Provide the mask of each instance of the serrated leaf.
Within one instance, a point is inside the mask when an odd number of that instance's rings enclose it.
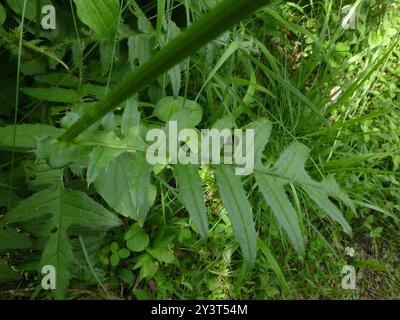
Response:
[[[104,97],[106,95],[107,91],[108,90],[106,86],[89,84],[83,84],[78,90],[78,94],[81,98],[86,96],[91,97],[96,99],[100,99]],[[107,115],[109,115],[114,113],[110,113]]]
[[[26,183],[29,189],[29,190],[38,191],[43,190],[44,187],[57,186],[61,184],[63,169],[51,169],[44,159],[40,159],[35,161],[24,161],[24,168],[26,179]]]
[[[25,124],[21,125],[11,125],[4,127],[0,127],[0,149],[7,150],[13,149],[14,144],[17,151],[26,151],[33,150],[36,146],[37,139],[41,137],[48,136],[54,138],[59,137],[63,131],[63,130],[58,129],[51,126],[40,124]],[[15,144],[14,141],[14,129],[15,131]]]
[[[225,129],[230,129],[235,128],[235,120],[233,116],[232,115],[228,115],[219,119],[212,125],[212,129],[216,129],[220,131],[224,130]]]
[[[13,228],[7,226],[3,223],[0,223],[0,250],[13,249],[23,249],[30,248],[32,245],[31,241],[23,234],[19,232],[18,232]]]
[[[199,174],[199,167],[196,165],[183,165],[179,164],[174,167],[174,172],[177,180],[179,191],[186,209],[189,213],[195,226],[203,238],[207,238],[208,234],[207,211],[205,205],[205,199]]]
[[[178,97],[181,86],[181,69],[179,64],[178,64],[167,72],[168,75],[170,79],[174,97]]]
[[[279,224],[286,232],[291,242],[298,253],[304,255],[305,251],[303,237],[301,233],[300,227],[297,214],[285,192],[283,184],[279,179],[269,176],[260,174],[256,174],[256,180],[259,188],[264,197],[265,201],[269,204],[276,219]]]
[[[335,221],[339,222],[343,227],[346,233],[351,234],[351,228],[337,207],[333,204],[329,198],[331,196],[343,201],[347,205],[354,210],[352,202],[345,193],[341,191],[335,180],[331,177],[321,182],[313,181],[305,170],[305,163],[309,154],[309,149],[305,146],[298,143],[294,143],[285,150],[272,168],[267,168],[262,165],[262,155],[269,138],[271,129],[271,125],[267,119],[261,119],[247,127],[255,129],[255,151],[256,171],[255,175],[258,186],[265,199],[266,203],[270,206],[275,217],[280,226],[285,230],[292,244],[299,254],[304,254],[304,244],[300,229],[297,213],[290,202],[285,190],[287,184],[292,183],[300,185],[303,189],[325,213]]]
[[[247,126],[247,129],[251,129],[254,130],[254,159],[256,164],[262,164],[262,156],[265,148],[269,141],[272,129],[272,123],[267,119],[260,119],[252,123]]]
[[[58,86],[70,88],[77,88],[79,85],[79,78],[71,74],[67,73],[49,73],[47,74],[41,75],[37,75],[34,77],[36,81],[53,86]]]
[[[232,223],[233,230],[241,248],[242,254],[246,263],[251,266],[253,266],[255,262],[257,249],[257,245],[256,241],[257,237],[254,223],[249,202],[244,191],[240,177],[236,176],[233,169],[230,167],[220,166],[215,171],[216,178],[219,191],[223,203],[226,208]]]
[[[92,29],[98,36],[103,37],[108,36],[114,34],[117,30],[118,23],[120,12],[120,7],[119,0],[73,0],[77,8],[77,13],[80,20]]]
[[[308,195],[325,213],[327,215],[333,220],[337,222],[342,226],[344,230],[348,235],[352,235],[352,229],[344,217],[341,211],[337,207],[329,198],[329,196],[335,197],[344,201],[347,205],[351,207],[351,202],[347,197],[343,198],[342,196],[342,192],[334,179],[330,176],[324,181],[320,183],[320,187],[316,186],[309,186],[303,185],[302,187]]]
[[[21,91],[25,94],[29,96],[39,100],[44,101],[73,104],[78,101],[78,96],[75,90],[53,87],[51,88],[22,88]]]
[[[154,111],[154,115],[164,122],[173,121],[177,121],[179,128],[193,127],[200,123],[202,118],[202,108],[197,102],[181,97],[176,98],[172,97],[164,97],[158,102]]]
[[[51,265],[55,267],[56,271],[56,290],[53,291],[56,298],[63,298],[71,276],[71,269],[74,259],[73,252],[68,235],[68,231],[70,227],[77,225],[104,232],[110,228],[117,226],[121,223],[119,219],[84,193],[60,188],[50,189],[39,192],[24,200],[7,214],[4,221],[10,224],[26,222],[34,218],[38,218],[51,214],[51,218],[44,221],[40,230],[42,238],[47,239],[39,266],[39,271],[43,265]]]
[[[89,157],[89,160],[87,172],[87,180],[88,184],[93,183],[100,173],[102,169],[108,165],[113,159],[117,158],[120,154],[124,152],[123,150],[102,147],[98,147],[92,151]]]
[[[144,154],[140,152],[135,154],[130,154],[126,153],[122,154],[112,161],[109,165],[102,169],[94,184],[97,191],[110,206],[119,213],[127,217],[131,217],[140,222],[144,222],[148,211],[153,203],[155,199],[156,192],[154,187],[150,182],[152,168],[148,163]]]
[[[114,131],[88,131],[81,135],[75,144],[66,144],[54,138],[46,137],[39,139],[37,143],[36,154],[38,158],[44,157],[52,168],[61,168],[69,165],[78,167],[76,168],[88,167],[87,179],[89,184],[93,182],[101,170],[108,165],[111,161],[124,152],[135,152],[145,149],[146,145],[141,137],[139,128],[131,128],[123,139],[119,138]]]
[[[275,174],[281,177],[285,180],[285,185],[289,180],[299,184],[307,193],[320,207],[323,211],[335,221],[340,223],[347,234],[351,235],[351,228],[341,213],[333,203],[329,199],[329,195],[343,201],[354,209],[351,200],[340,189],[332,177],[320,183],[313,180],[311,178],[305,170],[305,163],[308,158],[310,151],[308,147],[298,143],[293,143],[285,150],[271,170]]]
[[[17,279],[18,279],[19,274],[8,265],[5,261],[1,260],[0,261],[0,283],[5,283],[13,281]]]
[[[78,164],[86,163],[91,147],[79,144],[67,144],[59,142],[56,138],[46,137],[38,139],[36,148],[35,153],[39,159],[43,158],[47,160],[51,168],[62,168],[75,163],[80,163]]]
[[[136,98],[129,98],[125,104],[124,112],[122,118],[122,122],[121,127],[123,135],[126,136],[128,133],[130,128],[134,127],[138,127],[140,123],[140,113],[138,107],[138,102]]]
[[[139,279],[141,280],[145,278],[149,279],[150,278],[154,276],[157,271],[157,269],[153,259],[152,258],[149,254],[144,254],[140,256],[139,256],[137,260],[137,262],[134,267],[134,269],[140,268]]]
[[[104,39],[100,40],[99,51],[100,51],[101,73],[102,76],[106,76],[110,71],[113,65],[119,60],[120,48],[120,42],[116,42],[111,38],[106,38],[108,39]]]
[[[129,62],[132,68],[134,68],[145,63],[150,57],[152,50],[153,46],[151,42],[153,38],[153,35],[141,34],[136,34],[138,35],[133,35],[128,38],[128,56]]]

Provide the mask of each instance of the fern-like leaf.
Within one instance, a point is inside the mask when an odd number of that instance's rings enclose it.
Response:
[[[68,234],[69,229],[73,226],[83,226],[95,230],[103,232],[120,224],[120,220],[113,214],[107,210],[84,193],[80,192],[63,189],[62,187],[58,187],[39,192],[21,202],[6,215],[5,220],[8,224],[19,223],[28,221],[34,218],[40,218],[51,214],[51,218],[44,220],[44,224],[40,228],[40,236],[48,239],[45,246],[39,266],[39,270],[46,265],[51,265],[55,267],[56,273],[56,289],[54,292],[55,298],[63,298],[71,276],[71,269],[74,259],[73,251],[70,242]]]
[[[234,170],[230,167],[220,166],[215,171],[218,188],[224,205],[232,222],[232,226],[236,237],[237,238],[245,261],[249,266],[253,266],[255,262],[257,249],[256,239],[257,239],[255,227],[250,204],[246,196],[240,177],[235,175]]]
[[[305,164],[310,152],[309,148],[299,143],[293,143],[284,151],[274,166],[268,168],[262,165],[262,155],[269,138],[270,132],[270,125],[267,120],[261,120],[250,126],[255,129],[256,171],[255,175],[258,186],[266,202],[271,208],[274,215],[277,221],[286,232],[294,247],[299,254],[304,254],[304,245],[296,211],[290,202],[285,190],[285,186],[290,183],[293,183],[300,186],[317,205],[331,218],[335,221],[341,224],[344,230],[347,234],[351,234],[351,228],[337,207],[328,197],[332,197],[342,201],[354,211],[354,207],[352,202],[344,192],[342,192],[333,177],[329,177],[325,180],[321,182],[314,181],[308,174],[305,169]],[[264,126],[260,125],[264,122]]]

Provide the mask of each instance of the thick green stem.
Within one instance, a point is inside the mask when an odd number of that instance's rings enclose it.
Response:
[[[90,111],[86,113],[69,129],[59,138],[60,141],[67,142],[71,142],[79,135],[97,121],[113,110],[131,96],[166,72],[180,62],[194,53],[206,44],[214,39],[245,17],[271,1],[268,0],[225,0],[191,26],[145,63],[135,70],[133,73],[123,80]]]

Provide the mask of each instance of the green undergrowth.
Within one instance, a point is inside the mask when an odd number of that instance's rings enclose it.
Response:
[[[103,1],[57,0],[57,30],[41,31],[36,22],[35,1],[18,1],[8,0],[0,5],[0,209],[0,299],[322,299],[391,299],[400,297],[399,227],[400,223],[400,134],[399,1],[356,1],[355,29],[342,29],[344,1],[273,1],[218,37],[137,92],[133,92],[111,112],[95,123],[88,123],[86,130],[71,143],[56,140],[85,114],[96,115],[96,106],[101,105],[124,78],[135,72],[217,4],[214,0]],[[167,129],[166,122],[177,119],[186,128],[255,128],[256,169],[253,175],[238,177],[231,166],[148,165],[144,155],[147,145],[144,138],[151,128]],[[47,292],[41,288],[41,266],[51,264],[62,271],[57,273],[57,291]],[[356,290],[343,290],[341,269],[346,265],[353,265],[357,272]],[[103,14],[97,15],[87,10],[97,7]]]

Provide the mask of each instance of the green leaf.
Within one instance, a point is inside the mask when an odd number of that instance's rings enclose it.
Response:
[[[137,65],[142,65],[150,58],[152,50],[154,43],[152,43],[153,35],[143,34],[138,34],[136,35],[129,36],[128,41],[128,54],[129,62],[132,68],[136,68]]]
[[[260,119],[247,127],[255,129],[255,147],[256,173],[255,175],[258,186],[266,201],[270,206],[278,222],[284,229],[287,233],[294,247],[300,254],[304,254],[304,247],[303,238],[301,234],[297,213],[290,202],[285,190],[285,185],[292,183],[299,184],[307,193],[321,208],[326,214],[342,225],[347,233],[351,232],[351,229],[336,206],[330,201],[329,195],[341,200],[353,209],[352,201],[340,189],[332,177],[331,177],[320,183],[312,180],[305,171],[304,166],[306,160],[309,152],[308,148],[301,144],[295,143],[286,149],[276,164],[270,170],[263,167],[261,162],[263,153],[271,132],[271,125],[269,121],[265,119]]]
[[[49,74],[37,75],[34,77],[35,81],[46,84],[56,87],[60,86],[62,87],[75,88],[79,87],[79,78],[71,74],[67,73],[47,73]]]
[[[245,17],[270,2],[269,0],[238,0],[234,1],[228,0],[223,0],[216,7],[194,23],[188,29],[166,45],[163,49],[154,55],[144,64],[137,68],[117,85],[114,89],[97,104],[95,110],[91,110],[87,112],[67,131],[59,139],[65,142],[70,142],[93,124],[125,101],[133,95],[205,45],[216,38],[225,31]],[[75,0],[85,6],[88,2],[85,0]],[[87,15],[91,14],[85,9]],[[89,1],[93,4],[93,0]]]
[[[134,265],[134,269],[140,268],[139,280],[140,279],[141,280],[145,278],[148,279],[154,276],[157,270],[155,263],[155,262],[149,254],[143,254],[136,259],[136,264]]]
[[[19,232],[18,232],[13,228],[7,227],[9,226],[4,225],[4,223],[0,223],[0,250],[11,249],[23,249],[30,248],[32,245],[31,241],[23,234]]]
[[[45,137],[38,140],[36,152],[38,159],[42,157],[48,161],[49,165],[53,168],[61,168],[69,165],[73,165],[77,168],[88,167],[87,174],[87,178],[88,184],[91,184],[108,164],[124,152],[134,152],[145,149],[146,145],[141,137],[139,128],[131,128],[123,139],[119,138],[114,131],[88,131],[80,137],[76,144],[67,144],[49,137]],[[65,116],[63,123],[65,125],[67,121]],[[68,121],[73,120],[72,116]]]
[[[269,141],[272,129],[272,124],[268,119],[262,118],[254,122],[253,122],[247,126],[247,129],[251,129],[254,130],[254,156],[255,164],[262,164],[262,158],[264,150]]]
[[[120,262],[120,258],[118,254],[116,253],[112,254],[112,255],[110,259],[111,265],[114,267],[118,266],[118,265]]]
[[[134,284],[135,278],[134,274],[133,273],[130,269],[125,268],[119,272],[119,278],[126,283],[130,285]]]
[[[216,178],[219,191],[223,203],[227,210],[229,216],[232,222],[232,226],[236,237],[239,243],[245,261],[249,266],[253,266],[255,262],[257,250],[257,245],[256,241],[257,237],[254,223],[249,202],[244,191],[240,177],[236,176],[233,169],[230,167],[220,166],[215,171]]]
[[[0,3],[0,26],[2,26],[6,19],[6,12],[3,6]]]
[[[286,231],[291,242],[297,251],[302,255],[304,254],[304,243],[300,228],[297,214],[285,192],[284,188],[284,184],[282,185],[280,180],[274,177],[256,173],[255,175],[258,186],[266,201],[270,206],[275,217],[280,226]],[[266,119],[261,119],[247,126],[255,131],[254,140],[255,160],[257,164],[261,166],[262,160],[263,152],[269,140],[272,128],[270,121]]]
[[[354,210],[354,206],[352,202],[345,193],[341,191],[334,179],[330,177],[321,182],[317,182],[311,179],[305,170],[305,163],[309,153],[309,149],[305,146],[298,143],[294,143],[285,150],[275,165],[271,168],[266,168],[262,163],[263,152],[268,141],[271,131],[271,123],[266,119],[261,119],[247,126],[255,130],[254,148],[255,152],[255,177],[259,188],[266,202],[270,207],[279,225],[284,229],[297,252],[302,255],[304,254],[304,243],[299,224],[298,214],[290,202],[285,190],[285,186],[291,183],[300,185],[303,189],[324,212],[335,221],[339,222],[343,227],[346,233],[351,234],[351,228],[339,210],[331,201],[328,197],[333,197],[342,201],[347,205]]]
[[[118,243],[114,242],[112,242],[110,246],[110,251],[113,253],[117,253],[117,252],[119,248],[119,247]]]
[[[207,211],[205,205],[205,199],[199,175],[199,167],[195,165],[183,165],[179,164],[174,167],[174,171],[180,193],[183,202],[192,219],[195,226],[203,238],[207,238],[208,234]]]
[[[146,249],[149,243],[149,238],[145,231],[139,226],[140,225],[134,224],[128,231],[125,235],[125,239],[127,243],[127,246],[131,251],[136,252],[140,252]]]
[[[47,239],[39,266],[39,270],[46,265],[51,265],[55,267],[56,271],[56,281],[57,287],[54,292],[55,298],[63,298],[69,283],[71,276],[71,269],[74,259],[73,251],[71,245],[68,234],[69,228],[76,225],[89,228],[93,230],[104,232],[110,228],[120,225],[120,220],[115,216],[84,193],[58,188],[54,189],[50,189],[39,192],[24,200],[7,214],[4,221],[10,224],[26,222],[34,218],[39,218],[50,215],[51,217],[45,220],[39,231],[42,238]]]
[[[88,165],[87,176],[87,180],[88,184],[93,183],[100,173],[102,169],[108,165],[113,159],[117,158],[120,154],[124,152],[123,150],[115,149],[110,148],[98,147],[91,152]]]
[[[304,255],[305,250],[304,247],[303,237],[301,233],[300,227],[297,214],[284,190],[284,185],[280,179],[262,174],[256,174],[256,180],[259,188],[264,197],[265,201],[269,204],[276,219],[279,224],[286,232],[291,242],[298,253]]]
[[[62,169],[51,169],[44,159],[38,159],[34,161],[28,160],[24,162],[24,168],[26,179],[26,183],[30,190],[35,191],[41,191],[46,187],[53,186],[57,186],[61,184],[63,171]]]
[[[128,135],[129,131],[130,128],[134,127],[138,127],[140,123],[140,113],[138,107],[138,103],[137,99],[133,98],[131,98],[127,100],[122,118],[122,122],[121,126],[122,132],[124,136]]]
[[[88,96],[92,97],[96,99],[100,99],[104,97],[107,91],[108,90],[106,86],[89,84],[84,84],[77,91],[79,96],[82,97]]]
[[[172,263],[175,261],[175,257],[173,253],[166,247],[154,247],[156,248],[151,248],[147,250],[148,252],[149,253],[161,263]]]
[[[26,0],[26,3],[25,18],[31,21],[35,21],[36,19],[36,1],[38,0]],[[7,0],[7,3],[10,8],[15,12],[21,16],[22,16],[23,11],[24,3],[25,0]],[[46,5],[50,5],[53,3],[49,0],[41,0],[42,2],[42,6]]]
[[[1,260],[0,261],[0,283],[4,283],[11,282],[18,279],[19,274],[8,265],[5,261]]]
[[[152,168],[148,163],[144,154],[140,153],[132,154],[124,153],[119,156],[102,169],[94,183],[96,190],[111,207],[119,213],[127,217],[131,217],[140,222],[144,222],[148,211],[151,207],[155,199],[156,191],[154,186],[150,182]]]
[[[156,107],[154,111],[154,115],[164,122],[173,121],[177,121],[179,126],[183,128],[189,127],[193,127],[200,123],[202,118],[202,108],[197,102],[181,97],[176,98],[172,97],[164,97],[158,102]]]
[[[0,127],[0,149],[6,150],[10,150],[15,146],[16,151],[27,151],[35,149],[36,145],[37,139],[41,137],[48,136],[55,138],[59,136],[63,131],[59,129],[55,128],[51,126],[40,124],[25,124],[21,125],[11,125],[4,127]],[[15,144],[14,141],[14,131],[15,133]]]
[[[168,75],[170,79],[174,97],[178,97],[181,86],[181,68],[179,64],[178,64],[167,72]]]
[[[119,257],[122,259],[127,259],[130,255],[130,251],[128,249],[124,248],[122,250],[121,248],[118,252]]]
[[[60,168],[77,163],[81,164],[86,163],[91,147],[79,144],[69,144],[61,143],[56,139],[49,137],[46,137],[38,139],[36,153],[37,157],[46,159],[51,168]]]
[[[78,101],[78,96],[76,92],[71,89],[66,89],[53,87],[51,88],[22,88],[21,91],[25,94],[29,96],[39,100],[44,101],[73,104]]]
[[[105,37],[116,33],[119,20],[120,12],[120,7],[119,0],[74,0],[75,4],[77,8],[77,13],[80,20],[92,29],[97,35],[101,37]]]
[[[354,210],[352,202],[345,193],[342,192],[332,176],[322,182],[317,182],[311,179],[311,178],[305,170],[305,163],[308,158],[310,151],[308,147],[298,143],[293,143],[285,150],[271,170],[272,173],[280,177],[279,183],[286,184],[290,181],[299,184],[324,212],[335,221],[341,224],[344,230],[347,234],[351,235],[351,228],[343,216],[343,215],[331,201],[329,197],[333,197],[343,201],[347,205]]]

